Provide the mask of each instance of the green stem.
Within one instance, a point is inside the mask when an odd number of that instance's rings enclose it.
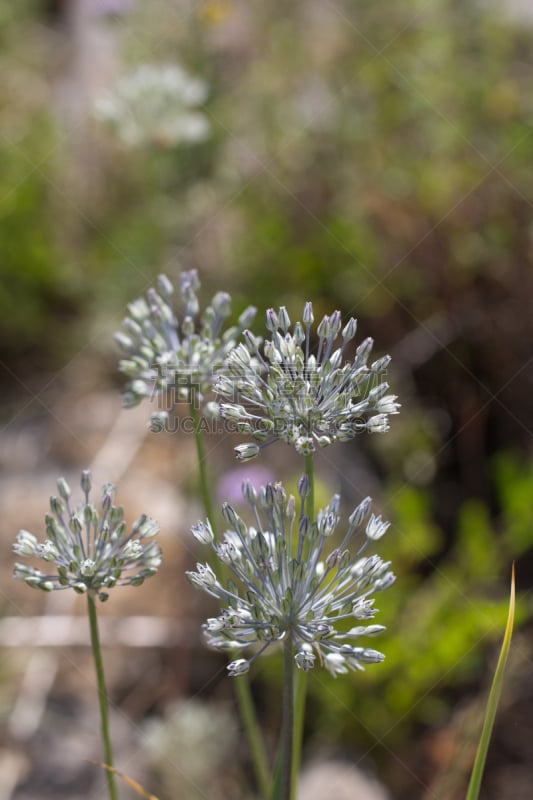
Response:
[[[295,733],[294,694],[294,675],[295,669],[292,637],[289,635],[285,638],[283,650],[284,659],[283,664],[283,686],[282,697],[283,707],[281,749],[282,758],[281,765],[280,800],[292,800],[295,796],[293,790],[293,764]]]
[[[268,798],[270,790],[270,780],[267,756],[260,727],[258,723],[252,698],[248,675],[243,675],[235,679],[236,694],[240,714],[245,730],[249,745],[258,786],[263,797]],[[200,426],[200,415],[194,397],[190,401],[190,412],[192,416],[197,455],[198,469],[202,499],[205,513],[211,525],[213,532],[215,532],[215,520],[206,466],[206,457],[203,438]]]
[[[107,696],[101,651],[98,628],[96,608],[94,598],[89,592],[87,595],[91,642],[96,674],[101,721],[101,727],[105,765],[113,769],[113,756],[109,729]],[[107,781],[110,800],[117,800],[118,796],[115,781],[115,776],[112,771],[106,770]]]
[[[296,797],[296,791],[300,768],[303,739],[303,734],[306,702],[307,682],[308,674],[302,670],[296,669],[294,716],[293,760],[291,780],[292,796]]]
[[[305,473],[309,482],[309,494],[307,500],[307,515],[312,523],[314,520],[315,508],[315,498],[314,475],[313,454],[308,455],[304,456],[305,464]]]
[[[294,717],[293,759],[292,763],[291,786],[292,796],[296,796],[297,783],[300,769],[306,703],[307,683],[307,673],[301,670],[296,670]],[[307,500],[307,515],[312,523],[315,517],[315,499],[313,455],[311,454],[304,457],[305,461],[305,470],[309,483],[309,494]]]
[[[194,434],[197,453],[198,470],[200,482],[200,486],[205,513],[214,532],[214,515],[213,508],[207,475],[205,449],[201,430],[200,429],[200,415],[193,396],[190,403],[190,411],[193,422]]]
[[[258,786],[262,797],[266,800],[270,797],[270,780],[267,757],[261,732],[258,724],[250,688],[250,684],[247,675],[235,677],[234,684],[241,717],[243,723],[250,748]]]

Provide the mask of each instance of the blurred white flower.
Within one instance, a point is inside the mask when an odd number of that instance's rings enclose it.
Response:
[[[196,108],[205,102],[208,94],[207,84],[202,80],[191,76],[176,64],[156,65],[145,64],[118,79],[114,87],[104,91],[96,97],[94,104],[94,116],[108,125],[124,143],[132,147],[153,146],[165,149],[204,141],[208,138],[210,131],[209,123],[204,113]]]

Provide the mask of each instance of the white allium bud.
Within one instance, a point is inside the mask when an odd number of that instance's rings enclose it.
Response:
[[[239,676],[245,674],[249,671],[250,666],[250,662],[245,659],[238,659],[227,665],[228,673],[232,676]]]
[[[376,517],[373,513],[366,527],[366,535],[369,539],[376,540],[380,539],[388,529],[391,523],[382,520],[381,516]]]
[[[38,541],[36,537],[28,531],[20,530],[13,545],[13,552],[18,555],[28,557],[36,555],[38,546]]]
[[[55,544],[49,540],[47,540],[38,548],[38,555],[46,561],[54,561],[58,558],[59,552]]]
[[[299,652],[295,655],[295,660],[297,667],[305,672],[313,668],[315,664],[316,658],[315,654],[314,654],[310,645],[304,644]]]
[[[381,413],[388,414],[395,414],[399,413],[400,404],[397,401],[397,395],[386,395],[380,399],[376,404],[376,410]]]
[[[140,541],[136,539],[134,539],[127,542],[123,550],[123,557],[129,560],[134,561],[140,558],[143,554],[144,548]]]
[[[236,446],[234,449],[239,460],[243,461],[247,461],[253,459],[258,455],[260,450],[259,446],[253,443],[247,443],[240,445]]]
[[[366,428],[369,432],[374,433],[386,433],[389,429],[389,425],[388,416],[385,414],[377,414],[377,415],[370,417],[366,424]]]
[[[80,574],[84,577],[91,577],[95,574],[97,566],[95,561],[91,559],[86,559],[81,563],[80,570]]]
[[[67,483],[65,479],[61,477],[57,481],[57,485],[60,496],[66,501],[70,498],[71,493],[70,488]]]
[[[348,672],[348,668],[346,662],[346,658],[338,653],[328,653],[324,659],[324,667],[335,677],[339,674],[344,674]]]
[[[210,524],[208,520],[205,522],[198,522],[198,524],[192,527],[192,532],[195,537],[199,541],[204,544],[211,544],[214,538],[212,529]]]

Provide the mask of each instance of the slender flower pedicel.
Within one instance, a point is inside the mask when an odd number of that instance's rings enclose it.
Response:
[[[173,285],[165,275],[159,275],[157,289],[149,289],[145,298],[141,297],[128,306],[129,313],[123,324],[126,332],[118,332],[114,337],[127,356],[120,362],[119,369],[129,380],[123,399],[125,407],[137,406],[145,397],[159,397],[163,399],[164,410],[153,415],[152,422],[155,427],[164,425],[166,418],[177,402],[186,401],[205,408],[205,398],[212,392],[213,382],[225,360],[236,345],[239,334],[250,325],[255,317],[256,309],[250,306],[243,311],[236,325],[223,330],[225,322],[231,312],[231,296],[224,292],[217,292],[201,314],[197,294],[200,284],[196,269],[180,273],[179,289],[183,306],[183,317],[180,324],[172,306]]]
[[[238,345],[228,356],[224,373],[218,378],[215,388],[218,395],[227,401],[220,402],[220,415],[239,425],[239,429],[263,445],[279,438],[294,446],[299,453],[307,455],[336,441],[347,441],[362,431],[383,433],[389,429],[388,416],[399,411],[396,395],[387,394],[389,387],[383,378],[391,357],[386,356],[366,365],[374,342],[368,337],[356,349],[354,361],[345,361],[345,348],[356,334],[356,321],[352,317],[343,328],[340,311],[335,311],[329,316],[324,316],[317,329],[318,347],[316,354],[311,352],[311,329],[314,319],[312,303],[306,302],[303,312],[303,320],[296,322],[290,333],[291,321],[285,308],[281,307],[277,313],[272,308],[266,312],[266,326],[272,335],[260,351],[258,340],[248,331],[244,331],[245,342]],[[250,442],[236,447],[237,456],[245,462],[259,453],[260,445]]]
[[[79,593],[90,593],[102,600],[107,599],[109,588],[122,585],[141,585],[146,578],[155,574],[161,562],[161,551],[154,538],[159,531],[157,522],[143,514],[128,530],[125,522],[123,508],[114,506],[115,488],[111,483],[103,484],[100,511],[90,502],[91,478],[89,471],[84,471],[80,480],[85,500],[72,507],[70,487],[62,477],[57,482],[59,496],[50,497],[51,514],[45,515],[46,537],[41,543],[31,532],[20,530],[12,549],[16,555],[28,558],[36,558],[45,561],[48,569],[44,572],[30,565],[16,563],[13,576],[33,587],[48,591],[70,587]]]
[[[376,650],[351,643],[363,637],[373,637],[385,629],[381,625],[369,624],[376,612],[372,595],[389,587],[395,580],[389,564],[376,555],[361,556],[365,544],[382,536],[389,525],[370,512],[371,501],[368,497],[351,513],[347,530],[340,545],[326,552],[326,544],[338,526],[340,498],[336,494],[325,509],[319,511],[315,522],[311,523],[305,512],[305,501],[310,488],[305,475],[299,482],[299,515],[293,496],[288,499],[281,483],[268,484],[257,493],[248,481],[243,483],[243,495],[253,514],[254,526],[247,526],[230,505],[223,505],[223,515],[229,527],[218,542],[208,522],[201,522],[193,528],[193,534],[200,542],[210,545],[219,559],[227,566],[234,579],[223,585],[208,564],[198,564],[195,571],[186,573],[192,584],[219,599],[222,605],[221,615],[207,620],[204,627],[210,646],[231,651],[259,646],[252,658],[238,658],[228,665],[229,675],[238,676],[247,672],[252,661],[272,644],[290,638],[295,666],[306,672],[318,664],[334,675],[364,669],[365,664],[382,661],[384,656]],[[365,539],[353,556],[347,548],[356,531],[364,526]],[[349,628],[349,619],[358,622]]]

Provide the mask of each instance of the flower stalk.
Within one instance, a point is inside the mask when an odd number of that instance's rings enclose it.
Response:
[[[194,435],[196,449],[198,469],[198,474],[203,505],[206,516],[210,523],[214,531],[215,528],[215,522],[213,506],[207,473],[207,463],[204,442],[200,426],[200,415],[197,404],[194,397],[190,400],[190,413],[193,421]]]
[[[251,693],[248,676],[242,676],[241,680],[235,682],[235,690],[239,711],[248,742],[258,788],[262,797],[267,800],[270,792],[270,782],[268,761],[261,729],[258,722]],[[196,401],[191,397],[190,411],[193,422],[201,495],[205,513],[213,532],[215,528],[215,520],[212,500],[207,472],[207,463],[203,436],[200,427],[200,415]]]
[[[109,800],[117,800],[117,791],[114,770],[113,754],[109,726],[108,702],[100,643],[95,600],[90,591],[87,595],[87,603],[90,629],[91,645],[97,681],[97,688],[100,712],[102,740],[104,753],[104,759],[106,768],[106,776],[109,796]]]
[[[294,647],[291,637],[287,636],[283,643],[283,664],[282,717],[281,758],[280,800],[294,800],[295,794],[293,788],[293,769],[295,734],[294,693],[295,672],[294,659]]]
[[[305,474],[309,484],[306,508],[307,517],[313,522],[314,521],[315,499],[314,474],[314,470],[313,453],[304,456]]]
[[[250,749],[256,780],[262,799],[267,800],[270,796],[270,786],[271,782],[269,772],[268,761],[262,734],[257,718],[250,688],[249,676],[245,675],[234,682],[235,690],[240,714]]]

